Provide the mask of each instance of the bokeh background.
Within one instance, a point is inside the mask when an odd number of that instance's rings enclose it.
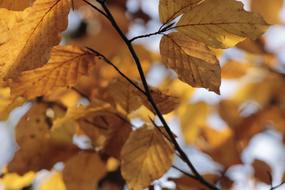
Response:
[[[191,95],[188,100],[188,105],[194,108],[184,112],[183,114],[189,114],[189,125],[206,125],[218,131],[223,131],[230,127],[228,122],[221,115],[221,109],[226,111],[232,112],[229,108],[233,103],[226,104],[225,100],[237,100],[244,101],[238,109],[241,116],[245,118],[258,112],[263,109],[268,102],[272,92],[279,94],[281,99],[285,91],[276,92],[276,88],[272,87],[275,82],[276,78],[272,77],[272,70],[282,75],[285,71],[285,4],[280,0],[255,0],[255,4],[249,0],[243,0],[246,10],[253,9],[263,15],[267,21],[273,24],[262,38],[257,42],[249,42],[242,44],[235,48],[231,48],[223,51],[217,51],[221,65],[225,65],[229,62],[234,62],[228,69],[223,72],[224,76],[221,87],[221,96],[203,89],[191,90]],[[256,134],[251,137],[248,144],[243,150],[241,156],[242,164],[237,164],[228,168],[226,174],[231,180],[235,181],[232,189],[239,190],[269,190],[270,186],[261,181],[256,181],[252,176],[257,175],[252,164],[256,159],[264,161],[271,168],[272,172],[273,184],[278,185],[284,180],[285,156],[284,133],[280,132],[274,123],[266,124],[266,127],[260,127],[265,123],[256,123],[262,130],[256,130]],[[127,0],[127,8],[130,14],[139,12],[145,16],[134,20],[130,23],[127,36],[132,37],[157,31],[160,26],[158,14],[158,0]],[[174,114],[167,116],[170,125],[192,161],[201,173],[216,173],[222,170],[223,166],[214,161],[211,157],[198,149],[195,143],[189,144],[189,139],[185,138],[185,133],[192,133],[182,128],[181,127],[182,120]],[[5,166],[12,158],[17,148],[14,135],[15,133],[14,129],[18,121],[27,111],[31,107],[31,102],[26,104],[13,110],[10,115],[8,120],[0,122],[0,168],[5,168]],[[86,15],[84,16],[81,11],[71,11],[69,17],[69,25],[67,30],[63,34],[63,38],[62,43],[70,43],[72,37],[70,34],[77,31]],[[160,86],[167,77],[168,72],[164,66],[158,61],[152,67],[148,75],[148,81],[151,86]],[[149,50],[159,53],[159,41],[162,36],[156,36],[139,40],[135,43],[144,45]],[[161,180],[157,181],[157,190],[162,186],[169,187],[174,187],[173,183],[166,179],[176,177],[181,174],[172,168]],[[53,171],[42,171],[38,173],[33,186],[35,190],[41,182],[45,180],[48,176],[53,175]],[[81,147],[88,148],[89,139],[84,136],[74,136],[74,143]],[[96,31],[100,32],[100,24],[96,21],[90,22],[87,27],[88,31]],[[174,164],[187,171],[189,170],[178,158]],[[231,151],[227,152],[222,152],[217,156],[224,157],[230,157]],[[233,78],[235,72],[240,73],[240,67],[247,69]],[[61,170],[63,165],[60,163],[55,166],[55,170]],[[141,121],[133,119],[134,124],[139,126]],[[204,116],[208,109],[214,110]],[[266,172],[260,175],[269,178]],[[285,185],[279,188],[280,190],[285,189]],[[1,189],[6,189],[2,184]],[[1,105],[1,93],[0,95],[0,107]],[[276,102],[278,107],[280,102]],[[263,68],[265,64],[267,69]],[[270,67],[270,71],[266,70]],[[80,103],[84,103],[83,99]],[[246,127],[243,132],[246,132]]]

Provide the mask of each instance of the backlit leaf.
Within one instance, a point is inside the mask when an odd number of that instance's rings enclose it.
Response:
[[[163,63],[177,72],[178,78],[194,87],[203,87],[215,92],[219,94],[219,89],[221,81],[221,73],[219,64],[217,59],[214,53],[204,44],[200,42],[193,40],[185,35],[177,33],[171,33],[171,34],[164,36],[161,41],[160,48]]]
[[[45,95],[52,91],[56,88],[61,87],[70,87],[75,85],[78,81],[81,76],[86,75],[90,72],[92,67],[95,63],[94,56],[90,53],[74,46],[57,46],[52,49],[50,58],[47,64],[39,68],[21,73],[19,77],[17,77],[11,85],[12,89],[12,94],[16,95],[20,95],[28,98],[32,98]]]
[[[176,26],[177,30],[189,36],[195,40],[203,42],[208,45],[217,48],[226,48],[231,47],[235,45],[246,38],[255,39],[263,33],[265,32],[268,26],[263,19],[259,16],[253,13],[247,12],[243,9],[243,4],[234,0],[206,0],[198,6],[194,7],[190,11],[183,15],[181,19]]]
[[[121,160],[122,174],[128,184],[129,188],[136,190],[140,190],[149,186],[153,180],[160,178],[171,166],[173,158],[174,151],[173,147],[170,143],[158,129],[154,128],[149,128],[146,126],[133,132],[130,136],[123,148],[121,154]]]
[[[13,75],[22,71],[32,69],[41,66],[47,62],[51,47],[58,44],[60,40],[59,35],[66,27],[67,23],[67,16],[70,8],[70,4],[69,0],[37,0],[33,5],[26,18],[24,21],[17,24],[10,30],[11,34],[9,40],[0,47],[0,78],[16,77]]]

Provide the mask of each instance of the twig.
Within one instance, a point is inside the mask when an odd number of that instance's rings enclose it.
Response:
[[[187,176],[193,179],[198,180],[197,177],[181,169],[174,165],[172,165],[172,169],[173,168],[177,170]]]
[[[138,39],[149,37],[156,35],[158,35],[162,34],[167,31],[171,29],[171,27],[175,24],[173,23],[172,23],[168,25],[167,26],[163,25],[160,27],[158,31],[152,33],[141,35],[134,37],[133,38],[128,41],[131,42],[132,42]]]
[[[131,42],[126,36],[120,28],[114,18],[112,14],[108,8],[105,2],[102,2],[101,5],[107,15],[108,19],[114,28],[118,33],[127,46],[136,64],[138,70],[145,90],[145,94],[150,104],[151,105],[161,121],[171,139],[173,144],[174,144],[175,148],[189,167],[193,173],[193,174],[198,178],[196,179],[209,188],[215,190],[219,190],[216,186],[210,183],[200,175],[194,166],[180,146],[176,140],[176,139],[167,123],[164,118],[162,114],[156,104],[152,96],[151,92],[147,83],[143,69],[140,61],[136,52],[135,51],[133,46]]]
[[[87,0],[81,0],[83,1],[90,6],[100,13],[107,18],[107,17],[106,13],[105,13],[97,7],[95,6]]]
[[[217,187],[209,182],[201,176],[187,156],[186,154],[177,142],[175,137],[163,116],[156,104],[153,98],[149,87],[147,83],[146,79],[141,63],[137,54],[132,44],[132,41],[128,39],[121,29],[118,25],[112,14],[106,4],[106,0],[97,0],[97,2],[101,4],[101,5],[104,10],[104,16],[106,13],[106,17],[110,22],[114,28],[118,33],[127,46],[129,50],[131,55],[135,62],[141,78],[145,90],[143,94],[147,97],[148,101],[153,108],[167,132],[176,150],[180,155],[181,157],[191,170],[198,181],[210,189],[216,190],[220,190]],[[170,26],[163,27],[164,31],[172,29],[173,24],[170,24]],[[118,68],[114,67],[117,71],[121,74],[121,72]],[[104,59],[106,58],[98,53],[96,54],[100,56]],[[127,80],[131,83],[137,88],[133,83],[131,80]],[[106,61],[113,66],[113,64],[107,60],[104,61]],[[97,53],[91,50],[93,49],[88,49],[91,51],[95,53]]]
[[[110,65],[124,78],[130,83],[137,89],[142,93],[145,95],[145,93],[143,89],[142,89],[135,83],[123,73],[120,70],[116,65],[112,63],[109,59],[99,52],[89,47],[86,47],[87,49],[97,56],[103,59],[106,63]]]
[[[282,182],[282,183],[276,186],[270,188],[270,190],[274,190],[279,188],[280,187],[285,184],[285,181]]]

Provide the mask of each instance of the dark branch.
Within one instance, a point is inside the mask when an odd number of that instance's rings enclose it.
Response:
[[[213,185],[203,178],[198,172],[194,166],[180,146],[176,140],[176,139],[170,128],[156,104],[153,98],[149,87],[147,83],[143,69],[140,61],[131,43],[120,28],[114,18],[112,14],[109,10],[105,3],[101,4],[109,19],[112,25],[116,30],[124,41],[128,47],[131,54],[137,66],[143,85],[145,89],[146,95],[149,102],[155,111],[162,123],[171,139],[173,144],[174,144],[175,148],[179,153],[183,159],[200,182],[211,189],[218,190],[218,188]]]
[[[91,3],[87,0],[81,0],[83,1],[90,6],[100,13],[107,18],[107,17],[106,13],[105,13],[97,7]]]
[[[183,174],[193,179],[197,180],[199,179],[195,176],[179,168],[174,165],[171,167],[177,170]]]
[[[163,116],[156,104],[153,98],[149,87],[147,83],[145,75],[140,61],[136,52],[133,47],[132,43],[126,36],[118,25],[109,9],[108,8],[105,1],[103,0],[98,0],[96,1],[100,3],[106,14],[108,19],[114,28],[118,33],[127,46],[135,62],[141,78],[145,91],[145,96],[147,97],[148,101],[152,107],[162,123],[173,144],[174,145],[176,150],[184,161],[189,167],[198,181],[202,184],[206,186],[210,189],[216,190],[220,190],[217,187],[209,182],[200,175],[194,166],[176,140],[175,136],[172,132],[166,121]],[[168,32],[172,26],[166,26]]]
[[[99,52],[91,48],[87,47],[86,47],[88,50],[92,52],[95,56],[99,57],[105,61],[103,62],[105,62],[111,66],[124,78],[130,83],[137,89],[142,93],[145,95],[145,93],[143,89],[142,89],[135,83],[123,73],[120,70],[116,65],[112,63],[109,59]]]
[[[276,186],[270,188],[272,189],[269,190],[274,190],[280,188],[283,184],[284,186],[285,182],[284,180],[282,183]]]

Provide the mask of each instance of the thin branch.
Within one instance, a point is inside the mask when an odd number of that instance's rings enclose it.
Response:
[[[280,187],[285,184],[285,181],[282,182],[282,183],[276,186],[270,188],[272,189],[269,190],[274,190],[279,188]]]
[[[168,31],[174,24],[175,23],[172,23],[168,25],[167,26],[163,25],[160,27],[158,31],[152,33],[141,35],[134,37],[133,38],[128,41],[131,42],[132,42],[138,39],[149,37],[156,35],[160,35],[165,33],[164,32]]]
[[[197,180],[199,179],[195,176],[181,169],[174,165],[172,165],[172,169],[173,168],[177,170],[183,174],[193,179]]]
[[[107,16],[105,12],[104,12],[94,5],[87,0],[81,0],[83,1],[90,6],[100,13],[107,18]]]
[[[112,63],[109,59],[99,52],[89,47],[86,47],[86,48],[98,57],[102,58],[106,63],[110,65],[124,78],[130,83],[138,90],[145,95],[145,93],[143,89],[142,89],[128,77],[123,73],[122,72],[116,65]]]
[[[133,38],[128,41],[132,42],[138,39],[149,37],[156,35],[162,34],[161,30],[159,30],[159,31],[147,34],[143,35],[140,35]]]
[[[209,182],[200,175],[194,166],[180,146],[176,140],[176,139],[167,123],[159,109],[156,104],[153,98],[149,87],[147,83],[143,69],[141,63],[135,50],[131,42],[126,36],[118,25],[114,18],[112,14],[105,3],[106,2],[101,2],[101,6],[102,6],[110,22],[114,28],[118,33],[127,46],[136,64],[138,70],[145,90],[145,94],[150,104],[151,105],[161,121],[171,139],[173,144],[174,144],[175,148],[189,167],[200,183],[203,184],[209,188],[215,190],[220,190],[217,187]]]

